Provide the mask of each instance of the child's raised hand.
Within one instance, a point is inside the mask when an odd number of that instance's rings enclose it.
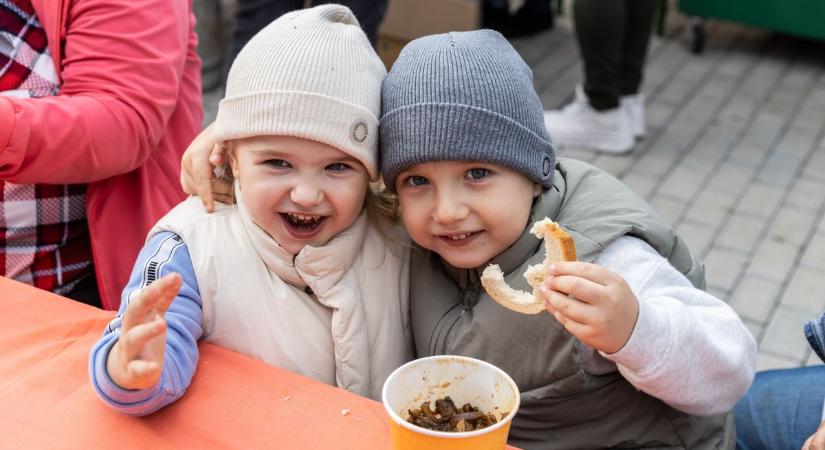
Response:
[[[181,288],[181,277],[177,274],[170,274],[159,279],[144,289],[130,301],[123,316],[120,338],[108,354],[107,369],[110,378],[119,386],[126,389],[143,389],[155,386],[160,380],[166,346],[166,323],[163,316]]]
[[[601,266],[582,262],[555,262],[541,288],[545,301],[545,307],[569,332],[589,347],[608,353],[614,353],[621,349],[628,340],[635,326],[639,308],[637,298],[623,278]]]

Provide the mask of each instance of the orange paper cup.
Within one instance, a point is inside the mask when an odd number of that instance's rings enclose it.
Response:
[[[383,386],[382,399],[391,421],[392,448],[396,450],[500,450],[505,448],[511,420],[520,405],[520,395],[517,385],[504,371],[486,362],[468,357],[446,355],[417,359],[398,368],[390,375]],[[456,405],[471,404],[484,413],[493,413],[499,421],[495,424],[480,430],[464,432],[445,432],[429,430],[407,422],[408,410],[419,408],[423,402],[436,400],[450,395]]]

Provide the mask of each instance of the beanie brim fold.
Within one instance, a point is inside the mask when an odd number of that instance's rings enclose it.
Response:
[[[358,159],[366,168],[371,180],[377,180],[378,174],[376,156],[378,141],[378,118],[366,108],[334,98],[310,92],[292,91],[269,91],[222,99],[220,103],[213,133],[214,138],[218,142],[255,136],[268,135],[292,136],[324,143]]]
[[[396,192],[395,179],[403,171],[417,164],[435,161],[476,161],[500,165],[521,173],[544,187],[551,187],[555,163],[553,147],[550,142],[525,127],[503,115],[484,109],[461,104],[439,103],[420,103],[397,109],[381,118],[380,127],[382,147],[382,158],[381,164],[384,181],[389,190]],[[512,154],[519,154],[515,159]]]

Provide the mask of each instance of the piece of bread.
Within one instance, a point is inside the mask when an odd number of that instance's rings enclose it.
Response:
[[[546,277],[551,263],[557,261],[576,261],[576,254],[573,239],[556,223],[547,218],[535,223],[530,232],[540,239],[544,240],[546,252],[546,257],[541,264],[529,266],[523,275],[533,289],[532,293],[516,290],[509,286],[504,279],[504,275],[498,265],[491,265],[485,268],[481,277],[481,283],[489,295],[497,302],[503,306],[514,311],[526,314],[536,314],[545,310],[543,299],[539,292],[539,287]]]

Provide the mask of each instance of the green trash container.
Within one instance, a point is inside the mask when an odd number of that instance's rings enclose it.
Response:
[[[678,0],[679,9],[686,14],[700,18],[716,18],[809,38],[825,40],[825,0]],[[704,33],[701,22],[692,22],[693,51],[700,52],[704,46]]]

